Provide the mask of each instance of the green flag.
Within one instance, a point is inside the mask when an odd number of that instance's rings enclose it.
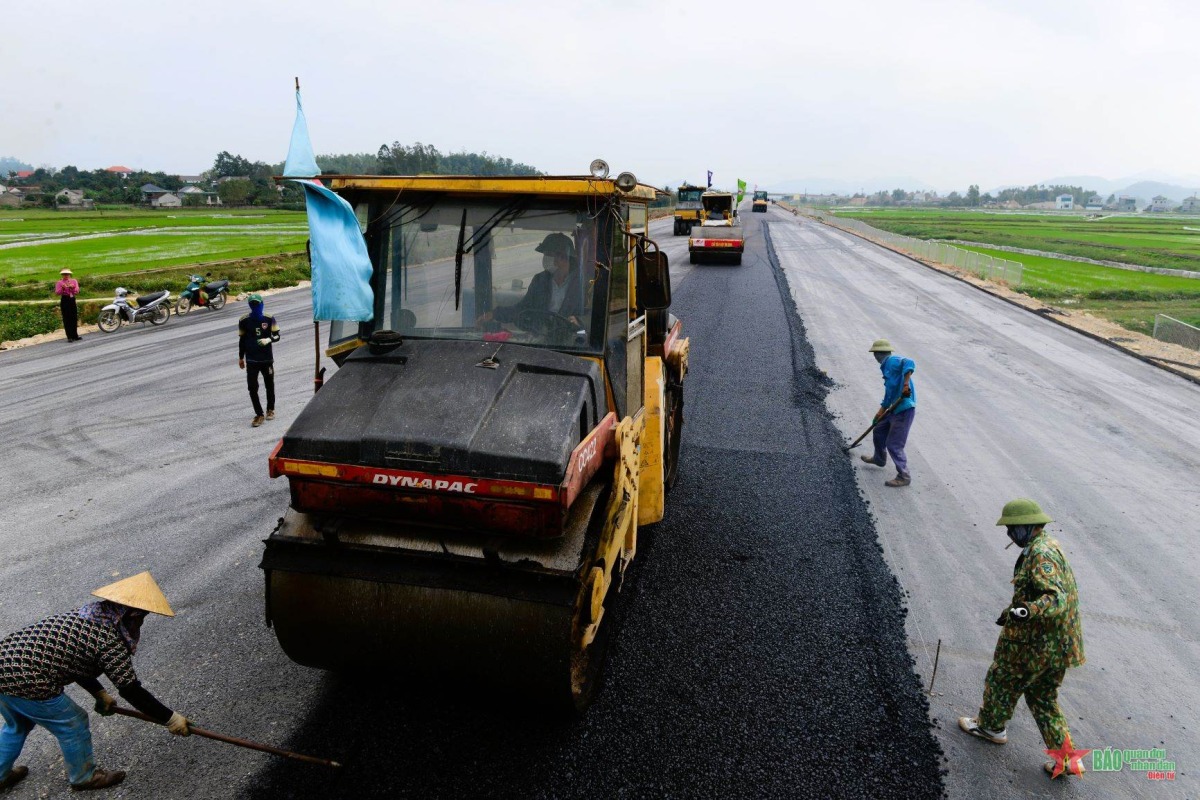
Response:
[[[737,199],[737,203],[740,204],[743,200],[743,199],[747,185],[746,181],[739,179],[737,181],[738,190]]]

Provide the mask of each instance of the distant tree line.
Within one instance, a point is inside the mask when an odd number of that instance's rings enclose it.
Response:
[[[923,205],[947,207],[978,207],[1015,200],[1022,205],[1055,200],[1059,195],[1071,194],[1077,204],[1083,204],[1090,198],[1099,195],[1096,191],[1077,186],[1063,185],[1033,185],[1023,188],[1016,187],[1002,190],[995,194],[981,193],[978,185],[970,185],[965,195],[954,190],[944,197],[922,201]],[[916,193],[897,188],[891,191],[880,191],[870,195],[856,194],[855,197],[866,197],[870,206],[913,205]],[[1110,196],[1107,202],[1111,203],[1116,199]]]
[[[18,187],[39,187],[41,205],[54,206],[55,195],[63,189],[83,189],[85,197],[99,203],[122,204],[135,204],[142,201],[140,187],[149,182],[170,190],[181,188],[183,184],[178,177],[159,172],[135,172],[126,177],[121,174],[100,169],[88,171],[69,165],[60,169],[41,167],[34,170],[27,178],[17,179],[14,171],[5,176],[6,185]]]
[[[540,175],[544,173],[529,165],[486,153],[462,152],[443,154],[434,145],[393,143],[381,146],[376,153],[317,155],[323,174],[372,174],[389,175],[422,174],[495,176],[508,175]],[[143,202],[141,187],[149,183],[170,191],[181,189],[185,184],[179,177],[161,172],[138,171],[126,176],[101,169],[86,171],[68,165],[60,169],[41,167],[24,179],[17,179],[13,168],[2,174],[12,186],[40,187],[40,203],[53,207],[55,195],[63,189],[83,189],[85,197],[101,204],[137,204]],[[286,182],[277,187],[271,176],[282,174],[283,165],[250,160],[227,151],[220,151],[211,168],[200,176],[206,189],[215,185],[217,193],[224,205],[295,206],[303,203],[303,191],[294,183]],[[184,205],[201,205],[206,202],[202,194],[184,195]],[[22,166],[22,162],[9,158],[12,166]]]

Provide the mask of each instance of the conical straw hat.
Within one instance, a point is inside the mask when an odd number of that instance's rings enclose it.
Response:
[[[93,596],[157,614],[173,617],[174,613],[165,596],[148,570],[133,576],[102,587],[92,592]]]

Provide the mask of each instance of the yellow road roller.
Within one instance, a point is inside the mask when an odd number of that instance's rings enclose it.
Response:
[[[609,611],[623,575],[637,553],[639,528],[662,520],[666,495],[677,476],[689,342],[673,314],[667,257],[648,236],[648,207],[656,192],[627,172],[611,179],[600,159],[587,177],[322,176],[356,210],[373,265],[374,320],[331,323],[328,354],[339,364],[269,455],[270,475],[288,480],[291,505],[265,543],[266,615],[285,653],[297,663],[328,670],[410,673],[473,686],[483,683],[582,710],[594,695],[612,625]]]

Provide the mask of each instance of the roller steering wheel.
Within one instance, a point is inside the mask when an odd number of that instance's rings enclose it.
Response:
[[[527,308],[519,312],[515,321],[517,326],[532,333],[544,335],[555,341],[573,341],[581,326],[563,316],[552,311]]]

